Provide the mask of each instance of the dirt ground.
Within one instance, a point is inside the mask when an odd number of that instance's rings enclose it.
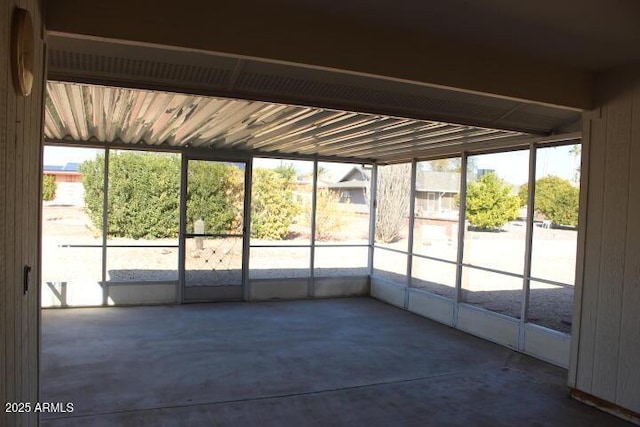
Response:
[[[535,224],[533,236],[531,277],[560,283],[551,284],[533,280],[530,285],[529,309],[527,318],[530,322],[564,332],[570,332],[573,306],[575,266],[577,235],[576,230],[546,229]],[[465,231],[463,263],[521,275],[524,270],[526,228],[523,222],[514,222],[506,225],[503,232]],[[462,270],[462,301],[496,312],[517,318],[521,317],[523,278],[465,267]],[[453,264],[414,257],[411,286],[423,289],[451,299],[456,298],[455,286],[456,268]],[[457,255],[457,234],[444,238],[431,239],[416,229],[413,251],[419,254],[455,262]],[[406,256],[388,251],[376,251],[374,266],[377,274],[397,283],[406,283]],[[407,250],[407,230],[403,230],[403,238],[391,244],[378,244],[380,246],[398,250]]]
[[[45,206],[43,210],[43,282],[102,281],[102,236],[80,207]],[[566,284],[561,286],[533,281],[531,285],[528,320],[564,332],[570,332],[572,312],[575,263],[576,231],[534,228],[531,276]],[[141,281],[174,281],[178,279],[178,239],[145,240],[109,238],[108,245],[133,246],[107,248],[107,280],[118,282]],[[242,243],[239,239],[206,239],[199,246],[193,238],[187,241],[185,262],[188,286],[211,284],[237,284],[241,283]],[[496,233],[469,231],[465,233],[465,263],[521,275],[524,266],[525,228],[521,222],[506,225],[504,232]],[[252,239],[251,245],[271,245],[275,247],[252,247],[250,257],[249,278],[309,277],[310,248],[306,247],[281,247],[285,245],[308,245],[309,237],[305,227],[298,227],[292,235],[293,239],[284,241],[268,241]],[[315,276],[367,275],[367,247],[322,247],[323,244],[366,244],[367,216],[352,217],[339,234],[324,242],[318,242],[315,251]],[[462,268],[463,301],[514,317],[520,317],[523,279],[470,268]],[[449,298],[455,298],[455,265],[414,257],[412,285]],[[457,253],[457,235],[433,238],[417,228],[413,252],[455,262]],[[374,260],[375,273],[398,283],[406,283],[407,255],[377,249]],[[403,239],[385,246],[400,250],[407,250],[406,229]],[[150,249],[142,245],[155,245]]]
[[[96,228],[81,207],[57,206],[45,206],[43,210],[43,282],[78,281],[83,280],[102,281],[102,232]],[[178,279],[178,239],[158,239],[152,240],[117,238],[110,237],[107,243],[107,271],[107,280],[122,282],[139,281],[170,281]],[[225,239],[203,239],[201,247],[192,239],[187,239],[185,265],[187,284],[194,286],[215,283],[220,284],[241,284],[242,252],[242,240],[238,238]],[[252,247],[250,259],[250,278],[309,277],[310,247],[282,247],[286,245],[310,245],[308,227],[293,227],[290,240],[278,241],[251,239],[251,245],[265,245],[274,247]],[[334,236],[316,244],[316,274],[325,276],[354,275],[367,275],[368,248],[353,248],[320,247],[324,245],[365,245],[369,242],[366,235],[368,221],[367,217],[352,217],[351,222],[341,229],[341,240]]]

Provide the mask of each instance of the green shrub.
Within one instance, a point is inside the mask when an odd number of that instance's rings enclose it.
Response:
[[[103,208],[103,185],[105,161],[104,155],[98,155],[95,159],[82,163],[79,169],[82,174],[84,193],[84,201],[85,209],[96,229],[101,230],[103,216],[102,212]]]
[[[178,156],[153,153],[110,153],[109,166],[108,220],[108,235],[114,237],[144,238],[148,239],[177,237],[179,232],[180,174],[180,160]],[[233,233],[242,233],[244,192],[244,170],[228,163],[221,162],[191,161],[188,168],[187,215],[187,231],[192,233],[195,220],[203,219],[206,233],[218,234]],[[299,212],[293,198],[293,191],[290,172],[286,168],[281,171],[256,170],[254,175],[254,213],[252,219],[253,235],[259,238],[282,239],[286,237],[293,219]],[[81,169],[85,191],[85,208],[96,228],[102,229],[104,157],[99,155],[96,159],[82,163]]]
[[[264,239],[285,239],[289,233],[289,229],[299,211],[299,207],[293,199],[293,180],[296,172],[286,168],[278,168],[274,170],[266,169],[255,169],[253,174],[252,219],[251,229],[253,237]]]
[[[244,171],[237,167],[227,163],[200,161],[193,161],[189,163],[188,174],[187,211],[187,229],[192,232],[194,221],[201,219],[205,221],[205,233],[222,234],[229,233],[238,234],[242,233],[242,212],[244,189]]]
[[[579,209],[579,188],[575,187],[570,181],[556,176],[547,176],[536,181],[535,190],[535,211],[543,216],[554,224],[574,227],[577,226]],[[520,189],[521,206],[525,206],[527,202],[528,185],[524,184]]]
[[[147,238],[162,238],[177,237],[179,228],[180,161],[177,157],[147,153],[112,153],[109,160],[108,223],[108,235],[114,237]],[[95,160],[85,162],[81,166],[85,191],[85,207],[96,228],[102,228],[104,157],[99,155]]]
[[[556,176],[547,176],[536,181],[535,192],[535,210],[543,215],[554,224],[576,227],[578,223],[579,201],[579,189],[571,184],[571,182]]]
[[[50,201],[54,200],[56,196],[57,184],[54,176],[50,175],[44,175],[43,179],[42,198],[45,201]]]
[[[523,183],[520,187],[518,191],[518,195],[520,206],[520,207],[524,207],[527,206],[528,202],[528,183]]]
[[[161,154],[124,152],[126,153],[111,153],[109,163],[108,223],[108,235],[114,237],[145,238],[177,238],[179,230],[180,170],[180,157]],[[226,163],[191,162],[189,166],[189,187],[187,203],[187,229],[192,232],[193,222],[199,218],[205,221],[207,233],[238,232],[241,221],[242,187],[242,172]],[[99,156],[93,160],[85,162],[81,167],[85,192],[85,207],[95,226],[101,229],[102,223],[104,156]]]
[[[517,195],[512,195],[510,186],[502,180],[494,173],[489,173],[484,175],[479,179],[469,184],[467,189],[466,212],[466,217],[473,226],[482,229],[487,230],[498,229],[509,221],[517,218],[519,213],[520,199]]]

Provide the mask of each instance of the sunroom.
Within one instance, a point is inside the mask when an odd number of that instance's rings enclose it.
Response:
[[[580,164],[580,132],[568,132],[553,136],[318,107],[49,80],[45,109],[44,174],[51,176],[52,193],[43,201],[42,307],[80,307],[234,301],[260,301],[358,296],[368,296],[564,367],[568,367],[576,255]],[[49,171],[75,167],[76,182],[62,182]]]

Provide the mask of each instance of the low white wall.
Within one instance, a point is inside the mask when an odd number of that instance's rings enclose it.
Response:
[[[332,297],[363,296],[369,295],[369,280],[367,276],[359,276],[357,277],[337,277],[317,278],[313,279],[307,278],[269,279],[254,279],[249,281],[251,301],[261,301],[279,299],[325,298]],[[311,286],[310,280],[313,280],[313,286]]]
[[[108,290],[108,305],[136,305],[159,304],[170,304],[176,302],[176,284],[138,284],[134,285],[124,284],[109,285]]]
[[[314,278],[313,295],[315,297],[335,297],[358,296],[369,296],[369,278],[366,276],[361,276],[357,277],[327,278]]]
[[[85,281],[72,282],[42,283],[41,304],[42,308],[61,307],[76,307],[99,306],[106,304],[111,306],[126,305],[170,304],[176,303],[177,283],[108,283],[103,287],[99,282]],[[369,296],[369,279],[366,275],[357,277],[332,278],[317,278],[313,287],[309,286],[310,279],[305,278],[279,279],[257,279],[249,281],[251,301],[261,301],[279,299],[296,299],[309,298],[310,288],[312,292],[312,297],[319,298],[357,296]],[[242,287],[237,286],[216,287],[216,300],[244,300]],[[211,301],[210,287],[189,287],[183,291],[185,300],[194,301]]]
[[[42,283],[41,291],[41,304],[42,308],[65,307],[77,307],[102,306],[105,301],[107,305],[135,305],[158,304],[170,304],[176,302],[176,283],[137,283],[107,284],[104,288],[99,282],[85,281],[71,282]]]
[[[209,302],[214,301],[218,302],[223,301],[242,301],[244,297],[243,287],[238,285],[224,285],[220,286],[186,286],[183,293],[183,300],[189,302]]]
[[[398,307],[403,308],[405,303],[407,289],[399,285],[392,283],[380,278],[373,276],[371,279],[371,288],[370,293],[372,297]]]
[[[461,330],[478,337],[503,345],[517,351],[519,336],[519,320],[470,305],[462,303],[458,305],[457,320],[455,312],[455,301],[419,289],[405,288],[379,278],[372,278],[370,296],[400,308],[404,308],[405,296],[408,293],[406,310],[427,318]],[[524,324],[524,343],[521,351],[537,358],[565,368],[569,366],[571,339],[570,335],[555,331],[533,324]]]
[[[554,364],[567,368],[569,367],[571,340],[571,336],[566,334],[531,324],[525,324],[525,336],[524,351],[536,357]]]
[[[258,279],[250,280],[249,284],[250,288],[249,292],[251,301],[261,301],[279,299],[299,299],[308,297],[308,285],[309,279]]]
[[[457,327],[462,330],[513,349],[517,349],[519,322],[518,320],[469,305],[465,304],[458,304],[458,310]]]
[[[100,283],[87,280],[85,281],[43,283],[41,290],[41,306],[45,308],[52,307],[70,307],[93,306],[99,306],[103,304],[104,292]]]
[[[454,303],[452,300],[420,290],[414,289],[408,289],[409,297],[407,309],[411,312],[447,325],[449,326],[453,326],[454,311]]]

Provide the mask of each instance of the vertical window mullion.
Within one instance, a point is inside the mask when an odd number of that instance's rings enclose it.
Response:
[[[536,145],[531,143],[529,149],[529,170],[528,183],[527,206],[527,213],[525,245],[525,253],[523,277],[523,281],[520,323],[519,336],[519,343],[518,348],[523,351],[525,342],[524,326],[526,322],[529,303],[530,280],[531,270],[532,242],[533,234],[533,223],[535,208],[535,187],[536,165]]]
[[[464,249],[464,240],[466,228],[466,203],[467,181],[467,175],[468,155],[466,151],[461,152],[460,183],[460,198],[459,207],[458,230],[457,264],[456,275],[456,295],[453,314],[453,325],[457,326],[459,304],[462,300],[462,268]]]
[[[108,303],[108,286],[106,286],[107,278],[107,247],[108,225],[109,175],[110,150],[108,146],[105,149],[104,166],[103,189],[102,236],[102,270],[101,275],[103,286],[103,299],[102,304],[106,306]]]
[[[374,255],[376,214],[377,196],[377,177],[378,167],[377,163],[374,163],[372,169],[369,201],[370,205],[369,207],[370,211],[369,236],[369,247],[368,266],[369,276],[373,276],[374,263],[373,265]]]
[[[414,231],[415,215],[415,193],[417,170],[417,163],[416,159],[413,159],[411,165],[411,179],[410,177],[411,184],[410,189],[409,212],[407,256],[406,288],[405,297],[405,308],[408,308],[409,298],[409,288],[411,284],[412,276],[412,263]]]
[[[313,167],[312,199],[311,202],[311,225],[310,260],[310,278],[308,288],[308,296],[313,296],[315,289],[315,253],[316,231],[316,209],[318,182],[318,160],[314,158]]]

